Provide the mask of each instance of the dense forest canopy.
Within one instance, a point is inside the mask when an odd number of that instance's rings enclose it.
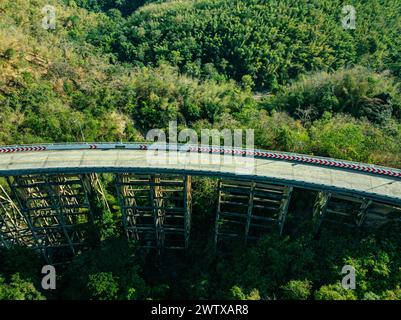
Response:
[[[116,9],[120,11],[122,15],[126,16],[131,14],[137,9],[145,4],[156,1],[152,0],[109,0],[64,0],[65,4],[70,5],[70,6],[75,4],[81,7],[91,11],[98,12],[105,12],[111,9]]]
[[[142,141],[150,128],[167,128],[169,120],[177,120],[180,127],[203,128],[254,128],[256,147],[361,161],[401,168],[401,2],[397,0],[350,0],[357,13],[356,30],[344,29],[341,23],[343,5],[349,2],[338,0],[271,0],[168,0],[164,1],[96,0],[15,0],[0,2],[0,144],[89,141]],[[79,255],[61,271],[62,293],[40,292],[40,259],[29,250],[18,248],[0,251],[0,299],[82,298],[89,299],[235,298],[242,299],[401,299],[401,243],[397,231],[366,235],[343,231],[325,231],[318,240],[311,237],[309,226],[283,237],[269,236],[247,249],[235,243],[216,259],[209,238],[201,231],[212,224],[215,180],[199,179],[194,182],[194,217],[197,227],[188,256],[170,258],[160,271],[154,261],[123,240],[118,210],[112,209],[112,217],[103,217],[104,235],[94,249]],[[361,284],[356,291],[346,291],[338,284],[341,267],[347,263],[356,265]],[[56,7],[56,30],[45,30],[42,26],[42,8],[49,4]],[[109,191],[110,203],[117,202]],[[108,189],[111,184],[105,177],[104,183]],[[304,202],[313,201],[305,195]]]
[[[340,0],[332,1],[298,1],[294,0],[276,1],[251,0],[247,1],[206,0],[202,1],[170,1],[160,4],[149,5],[141,8],[124,21],[119,22],[119,28],[115,28],[114,33],[109,33],[111,25],[116,23],[114,19],[105,22],[99,30],[104,31],[105,39],[96,34],[93,40],[118,55],[119,59],[139,65],[151,65],[164,60],[178,66],[181,70],[195,77],[206,77],[222,75],[226,79],[232,78],[238,81],[250,79],[251,86],[259,90],[276,91],[282,85],[307,72],[320,71],[330,72],[359,64],[373,68],[379,71],[388,70],[399,76],[400,67],[401,27],[401,4],[396,1],[373,2],[367,5],[365,1],[353,1],[358,17],[358,27],[354,30],[345,30],[341,24],[341,7],[346,3]]]

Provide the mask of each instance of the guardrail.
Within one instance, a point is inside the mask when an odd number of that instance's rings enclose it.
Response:
[[[401,178],[401,170],[387,167],[336,159],[292,153],[257,149],[235,148],[216,146],[181,144],[139,143],[120,143],[103,142],[99,143],[61,143],[49,144],[4,146],[0,148],[0,154],[31,152],[53,151],[72,150],[133,150],[154,150],[184,152],[191,152],[228,155],[243,157],[252,157],[264,159],[286,161],[311,165],[335,168],[345,170],[349,170],[383,176],[387,176],[397,178]]]

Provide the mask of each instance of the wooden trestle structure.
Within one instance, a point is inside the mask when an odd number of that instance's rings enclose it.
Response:
[[[75,255],[89,246],[97,217],[110,209],[98,174],[38,174],[7,177],[8,188],[0,187],[0,246],[25,245],[40,251],[47,260],[51,261]],[[191,176],[184,175],[118,173],[115,177],[115,188],[121,211],[121,222],[128,240],[136,241],[141,247],[161,253],[165,250],[184,250],[189,247],[192,207]],[[282,235],[293,192],[293,187],[254,181],[220,179],[218,183],[218,200],[215,221],[214,238],[216,245],[234,237],[249,241],[255,240],[271,231]],[[338,224],[350,227],[364,227],[379,226],[388,221],[401,221],[401,208],[392,205],[363,198],[325,192],[317,192],[317,197],[314,205],[313,214],[316,232],[323,226]]]
[[[293,188],[291,187],[272,185],[254,182],[226,180],[220,180],[218,185],[219,199],[216,217],[215,234],[215,243],[217,244],[221,238],[243,236],[245,241],[257,239],[264,234],[275,229],[281,234],[283,229]]]
[[[345,195],[338,194],[334,194],[327,192],[319,192],[315,202],[313,215],[315,222],[315,230],[318,231],[322,226],[339,225],[352,228],[357,227],[359,228],[364,227],[379,227],[390,221],[399,222],[401,221],[401,208],[393,205],[371,200],[366,198],[357,198]]]
[[[0,184],[0,244],[3,246],[8,247],[12,245],[33,245],[33,239],[31,229],[27,224],[26,220],[17,206],[3,187]]]
[[[166,249],[184,249],[188,247],[189,242],[191,211],[191,176],[182,176],[142,175],[118,174],[116,184],[117,192],[122,212],[122,217],[125,230],[128,238],[138,241],[141,247],[148,248],[157,249],[159,253]]]
[[[31,234],[32,247],[41,251],[47,260],[58,254],[68,254],[75,255],[86,243],[88,228],[93,222],[92,212],[90,209],[87,192],[84,186],[84,180],[87,177],[70,175],[31,175],[23,176],[9,177],[7,180],[14,197],[19,205],[20,211]]]

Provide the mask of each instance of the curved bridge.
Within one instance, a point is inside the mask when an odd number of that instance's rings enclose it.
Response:
[[[215,237],[216,242],[227,237],[243,235],[246,240],[256,238],[272,227],[282,233],[293,189],[311,190],[317,193],[313,211],[317,228],[326,220],[358,227],[365,225],[379,225],[387,221],[399,221],[401,216],[401,170],[339,160],[280,152],[208,146],[184,145],[101,143],[82,144],[52,144],[0,147],[0,175],[6,179],[8,188],[0,187],[0,240],[5,245],[20,243],[38,248],[52,257],[52,249],[66,247],[74,254],[83,247],[86,239],[85,226],[92,224],[96,213],[95,207],[102,206],[101,211],[109,210],[98,175],[104,173],[113,173],[115,177],[116,195],[120,202],[124,229],[128,237],[139,241],[142,246],[156,248],[186,248],[189,242],[191,207],[191,176],[207,176],[219,179]]]

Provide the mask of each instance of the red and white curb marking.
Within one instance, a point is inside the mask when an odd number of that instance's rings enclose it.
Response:
[[[21,152],[38,151],[44,151],[48,149],[44,146],[33,146],[31,147],[8,147],[0,148],[0,153],[12,153]]]
[[[340,161],[329,159],[316,158],[300,155],[291,155],[284,153],[256,150],[254,151],[224,148],[204,147],[198,147],[190,146],[188,151],[205,153],[226,154],[230,154],[242,156],[253,156],[259,158],[274,159],[295,162],[319,165],[329,167],[341,168],[387,176],[397,177],[401,177],[401,171],[394,170],[387,168],[382,168],[361,164]],[[140,150],[147,150],[149,146],[145,145],[141,145]]]
[[[259,158],[283,160],[292,162],[319,165],[329,167],[341,168],[387,176],[396,177],[401,177],[401,170],[395,170],[388,168],[384,168],[361,164],[322,158],[318,158],[301,155],[295,155],[284,153],[259,150],[248,150],[225,148],[198,146],[187,146],[185,150],[181,150],[180,145],[174,150],[180,150],[183,152],[195,152],[217,154],[224,154],[242,156],[251,156]],[[0,147],[0,153],[9,153],[26,152],[45,151],[89,149],[115,149],[121,146],[127,147],[127,149],[133,150],[137,149],[142,150],[147,150],[151,149],[156,150],[169,150],[169,145],[157,146],[153,146],[145,144],[122,144],[118,145],[96,144],[81,145],[60,145],[38,146],[4,147]]]

